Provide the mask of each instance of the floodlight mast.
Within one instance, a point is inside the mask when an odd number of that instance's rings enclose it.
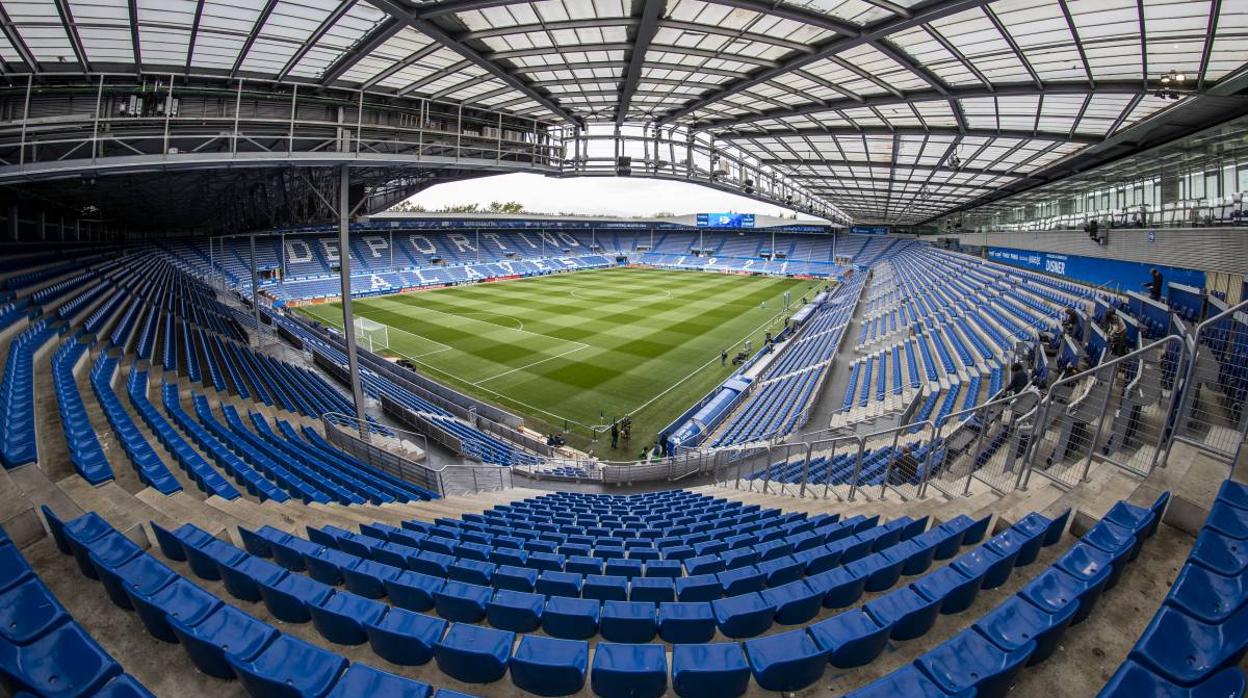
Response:
[[[343,317],[343,327],[346,343],[349,375],[355,414],[362,439],[367,439],[367,424],[365,420],[364,401],[361,387],[351,294],[349,231],[350,208],[349,193],[349,166],[343,165],[339,167],[340,179],[338,210],[339,255],[341,290]]]

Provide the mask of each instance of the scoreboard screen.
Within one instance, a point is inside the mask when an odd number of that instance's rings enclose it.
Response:
[[[696,227],[725,228],[753,228],[755,224],[755,214],[725,213],[699,213],[696,217]]]

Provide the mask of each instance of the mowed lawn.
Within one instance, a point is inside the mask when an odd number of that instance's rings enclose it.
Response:
[[[357,315],[389,326],[390,353],[408,358],[433,376],[525,416],[535,430],[563,430],[565,419],[577,445],[586,446],[587,427],[633,412],[633,442],[636,452],[671,420],[733,370],[720,367],[720,351],[735,352],[747,337],[759,348],[765,329],[778,330],[783,324],[783,293],[789,290],[796,311],[802,296],[812,297],[816,281],[627,268],[555,275],[356,300],[353,305]],[[327,304],[300,308],[322,322],[341,327],[341,305]],[[613,458],[626,458],[625,445],[609,454],[609,438],[597,445],[598,452]]]

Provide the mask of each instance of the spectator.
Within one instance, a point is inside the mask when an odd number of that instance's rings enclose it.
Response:
[[[1029,376],[1020,362],[1016,362],[1011,365],[1010,383],[1007,389],[1007,395],[1016,395],[1026,390],[1030,382]]]
[[[900,485],[914,482],[920,464],[913,454],[915,447],[911,442],[901,447],[900,453],[896,458],[891,478],[892,485]]]
[[[1160,301],[1163,288],[1163,277],[1157,268],[1153,267],[1150,272],[1151,281],[1145,285],[1149,290],[1151,300]]]
[[[1082,328],[1076,311],[1072,308],[1066,308],[1062,322],[1062,330],[1064,335],[1068,336],[1077,341],[1082,341]]]
[[[1116,356],[1125,355],[1127,346],[1127,331],[1125,323],[1118,315],[1115,309],[1111,308],[1106,311],[1101,327],[1107,337],[1109,352]]]

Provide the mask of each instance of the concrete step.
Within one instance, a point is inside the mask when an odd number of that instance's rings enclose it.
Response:
[[[138,525],[143,525],[153,520],[165,527],[175,527],[182,523],[126,491],[114,482],[107,482],[97,486],[93,486],[76,476],[60,480],[56,485],[76,502],[83,511],[94,511],[107,519],[120,529],[128,529]]]
[[[0,525],[9,536],[21,548],[33,543],[43,537],[44,529],[35,510],[35,505],[8,472],[0,467]]]

